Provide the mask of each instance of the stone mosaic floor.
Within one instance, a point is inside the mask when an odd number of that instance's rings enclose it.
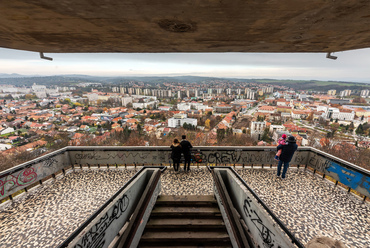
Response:
[[[347,247],[360,248],[370,248],[370,204],[366,203],[364,204],[361,200],[326,181],[302,170],[298,171],[293,169],[288,171],[287,179],[283,181],[275,176],[275,170],[257,169],[236,170],[247,183],[300,240],[304,244],[316,236],[328,236],[342,241]]]
[[[0,248],[31,247],[55,247],[63,241],[82,223],[94,212],[115,192],[137,172],[134,170],[112,169],[110,170],[102,169],[100,170],[86,170],[73,172],[68,174],[64,177],[57,178],[54,182],[42,186],[36,189],[31,191],[25,195],[15,199],[13,204],[7,206],[3,206],[0,212]]]
[[[263,169],[236,169],[242,177],[271,209],[304,244],[314,237],[324,235],[343,241],[349,247],[370,248],[370,204],[363,204],[361,200],[327,182],[302,171],[289,170],[285,182],[275,177],[275,170]],[[45,185],[15,200],[13,204],[0,209],[0,248],[11,247],[55,247],[63,241],[80,224],[85,220],[111,195],[132,176],[137,172],[133,169],[103,170],[76,171],[58,179],[49,185]],[[168,168],[162,176],[162,189],[161,194],[170,195],[192,195],[213,194],[213,184],[211,175],[205,167],[192,167],[190,172],[174,172],[172,168]]]
[[[213,194],[213,180],[211,175],[209,171],[204,167],[196,168],[198,167],[191,167],[191,172],[184,172],[182,166],[180,172],[175,172],[172,168],[168,168],[162,176],[161,179],[162,187],[161,194],[168,195],[208,195]]]

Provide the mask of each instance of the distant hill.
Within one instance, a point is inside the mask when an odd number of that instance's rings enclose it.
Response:
[[[0,74],[0,84],[10,84],[18,86],[24,85],[29,86],[35,83],[45,85],[56,85],[60,86],[67,85],[72,85],[83,82],[87,82],[117,85],[130,82],[143,82],[153,84],[157,84],[166,82],[171,83],[171,82],[186,83],[203,83],[219,81],[242,82],[280,85],[290,87],[297,90],[305,90],[326,91],[330,89],[343,90],[349,88],[353,90],[370,89],[370,84],[365,83],[351,82],[328,81],[308,80],[288,80],[266,79],[251,79],[229,78],[206,77],[192,76],[133,76],[111,77],[104,77],[74,74],[68,75],[44,76],[31,76],[16,74]]]

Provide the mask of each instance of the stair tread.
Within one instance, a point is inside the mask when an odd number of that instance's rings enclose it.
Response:
[[[166,239],[164,240],[175,239],[188,239],[186,240],[194,239],[213,240],[224,239],[229,239],[229,234],[225,231],[221,232],[199,231],[196,232],[190,231],[165,232],[157,231],[147,231],[149,232],[145,232],[141,238],[141,240],[153,239],[154,240],[161,240]]]
[[[222,218],[213,219],[205,218],[206,219],[198,218],[192,218],[186,219],[180,218],[182,219],[170,218],[163,218],[159,219],[150,219],[148,223],[147,222],[147,226],[161,226],[166,225],[187,226],[189,225],[194,226],[205,226],[203,225],[210,226],[224,226],[224,222],[223,222]]]
[[[230,244],[226,245],[201,245],[203,246],[195,245],[191,245],[185,246],[187,245],[180,246],[176,244],[170,245],[161,245],[151,244],[141,245],[139,244],[138,248],[166,248],[170,247],[183,248],[218,248],[230,248],[233,246]]]
[[[202,203],[204,202],[217,203],[213,195],[186,195],[182,196],[174,195],[160,195],[157,200],[157,203],[170,202],[197,202]]]
[[[165,206],[161,206],[159,207],[155,207],[152,211],[153,214],[158,213],[180,213],[178,214],[185,213],[220,213],[220,210],[216,207],[211,207],[207,206],[201,207],[197,206],[195,207],[181,207]]]

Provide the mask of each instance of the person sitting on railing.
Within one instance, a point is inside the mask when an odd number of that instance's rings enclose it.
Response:
[[[278,143],[280,145],[286,145],[286,141],[285,141],[287,136],[285,135],[287,134],[282,134],[282,136],[283,137],[279,138]],[[278,161],[282,151],[282,149],[278,150],[278,151],[275,156],[274,159]]]
[[[173,161],[174,170],[177,171],[178,171],[181,158],[182,150],[182,148],[178,140],[179,139],[174,139],[173,144],[169,147],[172,149],[171,158]]]
[[[285,145],[279,145],[277,148],[277,150],[282,150],[279,160],[277,171],[277,177],[281,176],[280,175],[282,165],[284,162],[284,166],[283,171],[281,177],[283,179],[285,179],[286,173],[289,166],[289,162],[290,162],[294,154],[298,147],[295,140],[294,136],[289,136],[287,140],[287,144]]]

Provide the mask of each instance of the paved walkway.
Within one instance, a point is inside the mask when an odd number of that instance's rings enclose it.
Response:
[[[93,213],[112,195],[137,172],[133,170],[115,169],[108,170],[102,169],[100,170],[88,170],[78,171],[68,174],[64,177],[57,179],[49,185],[46,184],[15,200],[13,204],[0,210],[0,248],[35,247],[55,247],[63,241],[82,223]]]
[[[106,201],[121,186],[136,172],[132,169],[114,169],[108,170],[102,169],[100,170],[90,170],[76,171],[56,180],[49,185],[44,185],[23,197],[15,200],[13,204],[0,210],[0,248],[17,247],[55,247],[71,234],[74,230]],[[263,169],[238,169],[237,171],[240,175],[297,237],[304,244],[314,237],[322,235],[341,240],[349,247],[370,248],[370,204],[364,204],[358,199],[324,180],[294,169],[290,170],[285,181],[275,178],[275,170]],[[169,195],[204,195],[213,194],[213,184],[211,175],[205,167],[193,168],[190,173],[181,172],[175,173],[172,168],[167,169],[161,178],[162,184],[162,194]]]
[[[328,236],[340,240],[349,247],[358,248],[370,248],[370,204],[364,203],[359,199],[327,181],[322,179],[302,170],[298,171],[293,169],[288,172],[287,179],[283,181],[275,176],[275,170],[258,169],[236,170],[247,183],[262,199],[269,207],[287,226],[304,245],[315,236]]]
[[[312,175],[312,173],[306,173],[302,170],[290,169],[287,175],[287,179],[283,181],[275,176],[275,169],[237,169],[237,172],[271,209],[287,226],[304,245],[315,236],[327,236],[343,241],[348,247],[359,248],[370,248],[370,204],[365,204],[359,199],[327,181]],[[175,195],[183,195],[190,194],[194,195],[209,194],[213,194],[212,178],[208,170],[203,167],[199,169],[192,169],[191,173],[174,173],[173,169],[168,169],[162,177],[162,194]]]

